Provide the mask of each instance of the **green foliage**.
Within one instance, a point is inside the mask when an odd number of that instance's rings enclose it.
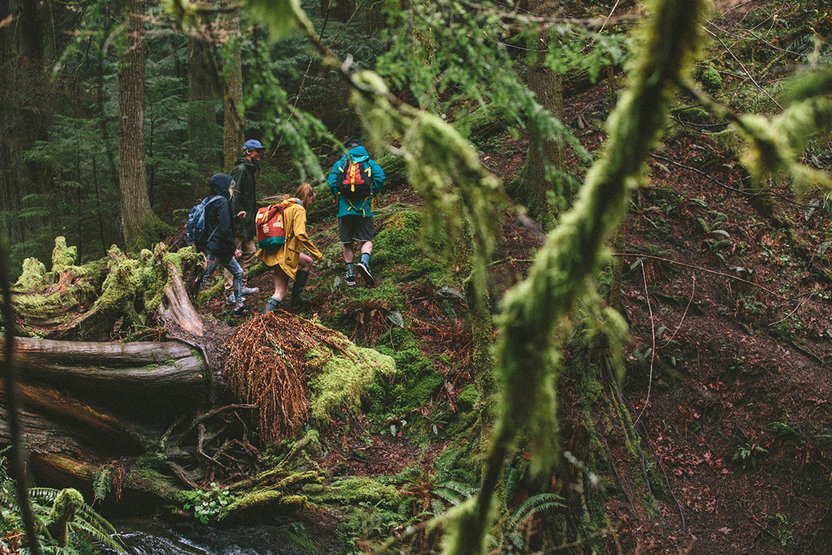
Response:
[[[781,546],[790,549],[794,547],[794,536],[791,528],[791,524],[787,514],[778,512],[774,515],[774,519],[777,526],[777,537],[779,540]]]
[[[93,488],[94,502],[104,500],[110,492],[112,488],[112,474],[109,467],[102,467],[99,471],[95,473],[93,481]]]
[[[94,510],[77,490],[71,489],[60,490],[52,488],[35,487],[29,489],[30,503],[40,531],[39,541],[44,551],[69,554],[94,552],[93,543],[105,546],[117,553],[125,553],[125,549],[112,525]],[[24,529],[15,494],[14,483],[7,473],[5,460],[0,457],[0,537],[0,551],[11,549],[6,541]]]
[[[539,252],[526,280],[513,288],[505,297],[497,355],[501,393],[492,445],[487,458],[482,490],[475,503],[462,509],[446,544],[446,553],[481,553],[493,494],[505,457],[513,446],[520,429],[529,435],[533,458],[533,471],[547,468],[554,455],[555,404],[554,387],[557,353],[552,346],[554,331],[585,291],[586,278],[595,271],[603,253],[603,244],[625,213],[630,188],[640,179],[650,149],[664,125],[672,90],[678,80],[688,73],[699,42],[699,21],[704,15],[705,2],[660,0],[654,3],[650,22],[643,27],[640,55],[635,56],[630,88],[623,94],[608,123],[610,137],[601,156],[590,170],[573,208],[562,217],[560,224],[548,237]]]
[[[383,415],[387,417],[406,415],[415,410],[427,406],[444,381],[443,376],[439,373],[431,360],[425,356],[419,348],[413,335],[406,331],[398,328],[392,332],[393,340],[397,347],[395,349],[384,345],[377,346],[378,351],[389,355],[395,360],[397,371],[397,379],[388,387],[383,389],[382,403],[379,408],[384,410]]]
[[[520,552],[526,551],[526,544],[522,528],[523,524],[541,513],[560,510],[566,507],[564,498],[554,493],[541,493],[530,497],[523,502],[511,513],[504,526],[503,535],[508,544]]]
[[[731,461],[740,467],[745,470],[755,470],[760,459],[769,452],[756,442],[742,432],[738,432],[737,437],[737,441],[731,456]]]
[[[221,488],[216,482],[212,482],[208,490],[193,490],[182,495],[185,501],[183,505],[183,509],[190,512],[192,509],[195,519],[204,524],[217,520],[220,515],[228,506],[237,501],[237,496],[227,489]]]

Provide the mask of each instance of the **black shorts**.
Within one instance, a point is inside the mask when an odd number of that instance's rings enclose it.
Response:
[[[339,235],[341,244],[350,244],[354,242],[359,242],[372,241],[374,238],[374,232],[373,219],[355,215],[339,216]]]

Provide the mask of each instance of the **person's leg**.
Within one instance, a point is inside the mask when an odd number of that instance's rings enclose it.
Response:
[[[272,298],[282,301],[285,297],[288,286],[289,277],[284,272],[279,265],[275,265],[272,272],[274,287],[274,291]]]
[[[240,264],[243,270],[243,287],[242,292],[244,296],[248,295],[252,295],[260,291],[258,287],[249,287],[247,280],[250,268],[255,258],[256,248],[256,243],[254,238],[244,240],[241,237],[238,241],[235,237],[235,243],[241,251]]]
[[[231,272],[233,276],[233,290],[235,301],[235,308],[233,312],[233,316],[243,316],[249,311],[248,307],[244,304],[242,291],[243,271],[239,263],[234,256],[228,262],[224,264],[225,268]]]
[[[217,266],[218,262],[216,256],[212,254],[206,254],[206,264],[204,272],[202,277],[198,284],[196,284],[194,295],[194,298],[199,293],[202,287],[207,281]]]
[[[265,312],[271,312],[283,307],[283,300],[285,297],[288,286],[289,277],[284,272],[279,265],[272,266],[272,274],[274,286],[274,292],[272,297],[267,302]]]
[[[346,268],[346,281],[347,285],[351,286],[355,285],[354,261],[353,238],[352,226],[351,223],[353,219],[350,215],[338,218],[339,238],[342,244],[342,248],[343,256]]]
[[[304,253],[300,253],[299,258],[299,267],[296,273],[292,291],[291,306],[293,310],[300,310],[304,308],[308,305],[308,300],[302,297],[302,292],[308,280],[309,275],[313,267],[313,259]]]
[[[365,265],[369,270],[370,266],[370,260],[373,248],[373,241],[366,241],[361,244],[360,248],[361,256],[361,263]]]
[[[225,281],[225,291],[227,299],[231,299],[231,294],[232,296],[234,290],[233,283],[234,278],[233,273],[226,268],[223,273]],[[235,250],[241,248],[242,241],[241,237],[235,234],[234,239],[235,246]]]
[[[361,256],[360,261],[355,265],[358,272],[362,277],[367,285],[371,287],[375,285],[375,280],[370,269],[370,260],[373,248],[374,230],[373,222],[372,218],[360,218],[355,227],[355,238],[361,241],[360,248]]]

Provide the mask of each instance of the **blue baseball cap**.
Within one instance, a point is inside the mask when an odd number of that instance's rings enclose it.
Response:
[[[362,144],[361,140],[358,138],[354,137],[347,141],[347,142],[345,146],[348,148],[352,148],[357,146],[361,146]]]
[[[260,141],[254,139],[250,139],[245,142],[243,146],[243,150],[265,150],[265,148]]]

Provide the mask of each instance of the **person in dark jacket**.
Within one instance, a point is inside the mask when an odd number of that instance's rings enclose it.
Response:
[[[241,251],[239,263],[243,269],[243,281],[242,296],[256,294],[259,289],[255,287],[247,287],[247,281],[248,271],[255,258],[256,247],[255,240],[255,218],[257,210],[256,177],[259,167],[257,163],[263,155],[265,148],[258,140],[250,139],[243,144],[243,154],[236,162],[231,174],[236,184],[235,193],[231,200],[231,208],[235,247]],[[232,274],[226,270],[225,274],[227,301],[230,305],[234,303],[232,288]]]
[[[210,178],[209,183],[212,194],[219,197],[208,204],[205,210],[205,229],[210,231],[206,249],[206,267],[200,284],[205,284],[218,265],[223,266],[233,277],[232,284],[235,301],[234,316],[244,316],[249,310],[243,300],[242,286],[243,282],[243,270],[236,257],[240,256],[241,252],[235,245],[232,223],[231,202],[235,185],[232,177],[226,174],[215,174]]]
[[[359,272],[369,287],[376,283],[370,269],[370,258],[372,253],[374,236],[373,215],[373,196],[379,192],[385,181],[385,175],[381,167],[370,156],[359,140],[354,138],[346,144],[348,151],[333,166],[328,176],[327,182],[332,193],[338,200],[339,237],[342,244],[343,257],[346,265],[346,283],[350,286],[356,285],[355,270]],[[369,194],[365,198],[355,199],[347,199],[339,190],[346,177],[350,161],[361,165],[372,181]],[[354,243],[359,243],[361,257],[358,263],[354,264]]]

